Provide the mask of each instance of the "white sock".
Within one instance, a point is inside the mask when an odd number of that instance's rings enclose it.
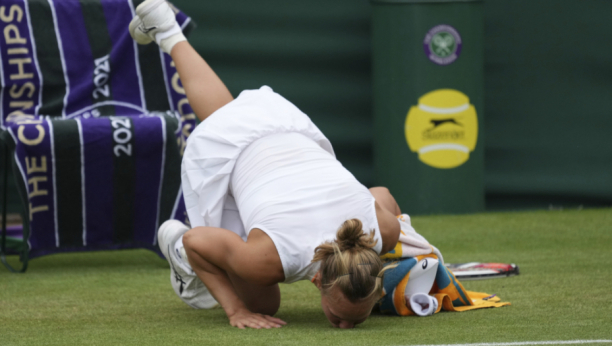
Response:
[[[162,50],[168,54],[170,54],[172,49],[176,43],[187,40],[183,33],[179,25],[175,22],[173,27],[166,31],[157,33],[155,36],[155,40]]]

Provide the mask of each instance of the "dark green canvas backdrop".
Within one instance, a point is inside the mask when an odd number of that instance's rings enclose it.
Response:
[[[611,0],[484,0],[485,24],[485,177],[488,208],[513,208],[612,204],[612,44]],[[208,60],[236,96],[241,90],[268,84],[306,112],[332,141],[338,157],[360,181],[369,186],[377,184],[373,173],[370,38],[370,4],[367,0],[301,1],[262,0],[254,2],[231,0],[192,1],[176,0],[175,4],[200,25],[190,36],[190,41]],[[18,209],[18,194],[10,193],[12,210]]]
[[[612,40],[611,0],[485,0],[485,115],[485,178],[488,209],[612,204],[612,52],[612,46],[604,44]],[[192,2],[181,0],[176,2],[201,25],[192,35],[192,43],[207,58],[235,95],[242,89],[268,84],[304,110],[329,137],[340,160],[367,186],[377,184],[373,173],[370,38],[370,3],[364,0],[306,1],[296,2],[265,0],[255,2],[223,1]]]
[[[487,142],[485,161],[486,167],[486,186],[490,204],[502,207],[516,205],[526,206],[612,204],[612,46],[603,43],[612,41],[612,22],[608,19],[612,9],[612,2],[604,0],[529,0],[485,1],[486,26],[485,67],[485,107],[487,111],[485,122]]]
[[[292,102],[310,116],[320,129],[329,136],[339,159],[365,185],[374,185],[374,178],[372,145],[373,137],[370,44],[370,3],[366,0],[324,0],[292,1],[268,0],[257,1],[217,0],[202,2],[181,0],[174,3],[198,23],[189,40],[210,63],[227,85],[235,97],[243,90],[268,85]]]
[[[374,4],[372,26],[373,73],[374,161],[376,182],[389,187],[401,207],[412,214],[437,213],[458,213],[479,212],[484,210],[484,170],[483,159],[486,140],[482,130],[478,132],[475,148],[470,152],[466,162],[449,169],[440,169],[426,163],[407,146],[407,112],[411,112],[408,118],[414,121],[417,117],[413,109],[423,96],[444,89],[452,89],[467,96],[475,111],[474,125],[456,125],[463,135],[471,129],[483,128],[484,101],[483,96],[483,11],[481,1],[463,1],[427,3],[420,0],[375,0]],[[424,36],[440,24],[450,25],[460,36],[462,47],[456,61],[443,66],[433,63],[424,52]],[[465,124],[466,117],[454,114],[436,115],[437,119],[442,117]],[[427,128],[419,129],[419,137],[434,129],[432,119]],[[433,142],[423,142],[423,145],[441,144],[445,141]]]

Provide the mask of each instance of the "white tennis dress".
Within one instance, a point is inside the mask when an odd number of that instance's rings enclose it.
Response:
[[[242,92],[239,97],[210,116],[195,129],[188,141],[182,164],[182,186],[191,227],[202,226],[220,227],[232,230],[246,239],[251,229],[258,228],[265,232],[274,242],[282,263],[286,283],[312,278],[318,269],[318,264],[311,264],[315,248],[323,242],[335,239],[338,228],[348,219],[356,218],[362,221],[365,231],[374,230],[377,241],[375,252],[380,253],[382,245],[373,196],[335,157],[330,142],[303,112],[265,85],[262,89]]]

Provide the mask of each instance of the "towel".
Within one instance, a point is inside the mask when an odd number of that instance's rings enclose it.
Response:
[[[405,214],[398,216],[401,228],[401,233],[398,243],[394,249],[380,258],[387,260],[385,266],[397,264],[395,268],[388,270],[385,274],[383,285],[383,297],[378,301],[377,306],[382,313],[404,316],[414,315],[423,316],[428,316],[441,311],[465,311],[484,308],[500,307],[510,305],[507,301],[502,303],[499,297],[486,293],[467,291],[446,266],[440,251],[414,230],[410,223],[409,215]],[[411,276],[417,273],[416,269],[425,269],[417,266],[423,264],[424,268],[428,263],[435,263],[435,275],[430,289],[420,288],[420,292],[410,292]],[[426,304],[428,299],[431,304]],[[427,299],[424,295],[431,297]]]
[[[437,248],[429,243],[424,237],[417,233],[411,225],[411,221],[409,215],[403,214],[397,217],[400,224],[401,231],[398,242],[395,248],[381,257],[384,260],[395,260],[433,253],[443,262],[442,254],[440,252]]]
[[[180,177],[178,169],[187,138],[196,125],[196,119],[171,57],[161,51],[157,45],[137,45],[127,30],[135,9],[144,0],[115,0],[81,1],[49,0],[40,1],[2,0],[2,18],[0,26],[5,38],[0,41],[0,137],[15,151],[14,175],[27,213],[22,236],[27,242],[31,258],[45,254],[66,251],[143,247],[157,250],[155,234],[158,225],[170,217],[187,222],[185,208],[180,192]],[[185,13],[178,11],[175,18],[186,35],[196,26]]]
[[[154,111],[174,111],[181,117],[181,129],[177,141],[182,155],[187,138],[196,125],[196,117],[187,100],[186,95],[171,57],[161,51],[157,45],[137,45],[128,32],[128,26],[134,15],[134,8],[144,0],[63,1],[59,0],[32,1],[20,0],[2,0],[3,16],[0,26],[5,38],[0,41],[0,124],[3,131],[12,121],[25,115],[31,118],[46,116],[68,119],[85,119],[106,116],[136,116]],[[176,15],[177,21],[186,35],[196,26],[189,16],[179,11]]]
[[[50,118],[35,120],[27,118],[11,122],[1,137],[13,150],[15,179],[23,199],[28,205],[23,236],[27,243],[30,258],[57,252],[141,248],[157,251],[156,230],[163,221],[173,218],[184,221],[186,213],[180,190],[180,156],[176,139],[180,121],[174,112],[125,117],[102,117],[94,119],[56,119]]]

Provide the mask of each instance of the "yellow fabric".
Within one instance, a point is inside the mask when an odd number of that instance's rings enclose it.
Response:
[[[459,312],[485,308],[494,308],[512,305],[508,302],[502,302],[499,297],[486,293],[481,292],[467,291],[450,270],[445,270],[451,282],[447,287],[439,288],[437,280],[435,281],[429,294],[435,297],[438,303],[437,313],[443,310],[446,311]],[[406,299],[404,292],[410,278],[410,272],[408,272],[394,289],[392,299],[396,314],[402,316],[407,316],[416,315],[412,310],[409,303]],[[436,255],[431,254],[414,257],[418,263],[425,258],[439,259]],[[452,303],[459,300],[464,306],[456,306]],[[469,301],[464,300],[465,295]]]
[[[447,273],[452,276],[458,285],[468,297],[472,301],[466,302],[464,301],[456,287],[452,284],[442,289],[438,288],[435,282],[430,293],[438,300],[438,308],[437,313],[441,310],[458,312],[486,308],[493,308],[512,305],[508,302],[500,302],[500,298],[487,293],[470,291],[466,290],[461,283],[455,278],[453,273],[448,269]],[[463,302],[466,306],[454,306],[453,301],[458,299]]]
[[[415,313],[410,308],[408,303],[405,298],[404,292],[407,284],[409,280],[410,273],[408,273],[398,285],[394,292],[393,298],[397,313],[402,316],[415,315]]]
[[[393,250],[388,252],[381,256],[379,257],[383,260],[389,260],[398,259],[402,258],[402,243],[398,241],[394,249]],[[405,234],[404,232],[400,230],[401,234]]]
[[[403,279],[397,286],[397,287],[393,293],[393,298],[397,313],[402,316],[416,315],[410,307],[410,303],[407,301],[404,293],[409,279],[410,273],[409,271]],[[417,263],[425,258],[432,258],[438,260],[437,256],[433,254],[416,256]]]
[[[381,312],[404,316],[415,315],[410,306],[410,302],[406,300],[405,290],[410,279],[410,269],[425,258],[432,258],[440,261],[434,282],[429,294],[435,297],[438,302],[438,307],[436,313],[442,310],[449,311],[466,311],[485,308],[493,308],[512,305],[508,302],[501,302],[499,297],[487,293],[467,291],[450,270],[444,266],[441,253],[431,245],[424,246],[422,239],[416,236],[406,236],[407,232],[401,231],[402,236],[394,248],[380,258],[390,263],[398,263],[398,266],[388,271],[383,282],[384,292],[378,303]],[[407,215],[401,215],[397,217],[402,222],[404,217],[409,219]],[[428,254],[420,255],[415,255],[420,252]],[[438,287],[443,284],[447,287]]]
[[[434,293],[433,295],[438,302],[438,308],[436,313],[441,311],[443,309],[447,311],[459,312],[472,310],[486,308],[494,308],[512,305],[508,302],[501,302],[501,299],[498,297],[494,297],[486,300],[482,299],[490,296],[489,294],[480,292],[466,291],[472,300],[473,305],[465,306],[461,306],[455,307],[452,302],[452,300],[448,294],[440,293]]]

